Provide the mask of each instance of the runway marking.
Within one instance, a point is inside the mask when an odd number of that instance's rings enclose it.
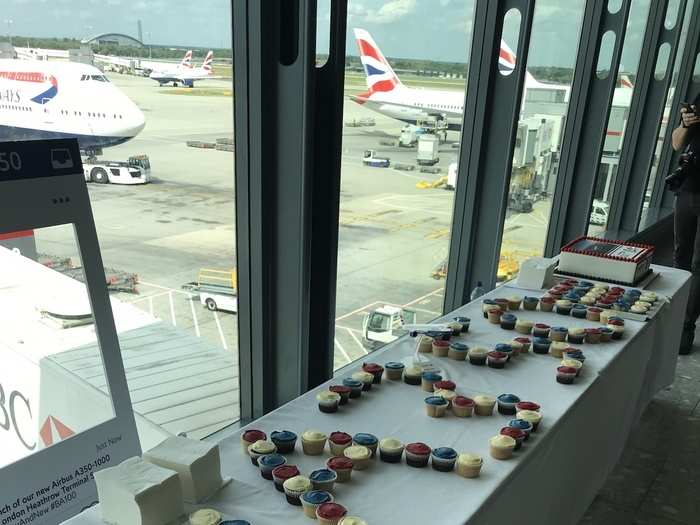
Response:
[[[334,338],[334,342],[349,364],[353,361],[349,356],[343,347],[339,342],[337,338]]]
[[[169,298],[170,306],[172,321],[173,326],[177,327],[177,323],[175,314],[175,310],[172,291],[168,294]]]
[[[199,325],[197,315],[194,306],[194,301],[192,297],[190,297],[189,301],[194,323],[195,333],[197,337],[201,337]]]
[[[443,288],[441,287],[420,297],[410,302],[405,304],[404,307],[409,306],[437,294],[441,294],[443,290]]]
[[[394,204],[386,201],[385,199],[399,197],[397,196],[377,199],[373,201],[376,204],[382,205],[400,210],[418,213],[422,213],[432,215],[440,215],[451,218],[453,214],[451,209],[449,212],[438,209],[425,209],[418,207]]]
[[[368,355],[369,352],[365,349],[363,344],[361,342],[354,334],[352,329],[346,328],[346,329],[350,335],[357,344],[361,350],[366,354],[364,355]]]
[[[226,342],[221,324],[219,318],[218,313],[219,312],[215,311],[213,313],[216,324],[218,331],[224,350],[228,350],[228,346]]]
[[[375,301],[357,309],[350,312],[339,317],[335,318],[336,323],[339,321],[356,314],[361,312],[370,307],[376,304],[381,304],[381,302],[377,301]]]
[[[430,310],[421,308],[413,307],[410,309],[416,311],[426,313],[431,315],[435,315],[436,317],[442,315],[442,313],[440,312]]]
[[[450,228],[442,228],[440,229],[434,230],[425,235],[425,239],[435,240],[444,238],[449,236],[450,234]]]

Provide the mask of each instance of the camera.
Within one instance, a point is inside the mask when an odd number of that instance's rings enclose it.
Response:
[[[665,182],[669,190],[674,193],[678,193],[686,179],[693,171],[697,171],[698,165],[700,165],[698,157],[693,151],[687,151],[680,156],[677,168],[669,175],[665,178]]]

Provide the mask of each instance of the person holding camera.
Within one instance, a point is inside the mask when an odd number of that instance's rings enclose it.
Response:
[[[674,211],[674,267],[692,272],[691,285],[679,354],[687,354],[691,352],[694,340],[696,322],[700,314],[700,239],[695,240],[700,226],[700,94],[692,104],[683,104],[681,111],[681,125],[674,130],[672,136],[672,144],[675,151],[684,151],[679,160],[678,168],[666,178],[667,185],[676,195]]]

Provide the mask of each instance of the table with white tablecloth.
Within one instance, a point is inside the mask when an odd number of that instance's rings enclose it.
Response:
[[[399,439],[405,443],[420,441],[434,447],[453,447],[459,452],[474,452],[485,458],[480,477],[468,480],[455,474],[376,461],[365,471],[354,471],[350,483],[336,484],[335,497],[351,514],[363,517],[370,525],[436,523],[443,525],[498,525],[508,523],[565,525],[577,523],[618,460],[631,429],[654,394],[673,382],[678,347],[689,288],[689,272],[654,266],[660,275],[646,288],[668,298],[668,302],[650,322],[626,321],[624,339],[607,343],[577,345],[587,356],[582,374],[573,385],[561,385],[555,379],[559,360],[549,355],[528,354],[515,357],[501,370],[443,358],[432,358],[446,379],[455,381],[458,393],[468,396],[509,393],[540,404],[543,418],[540,428],[510,460],[500,461],[489,457],[489,440],[512,418],[496,413],[489,417],[458,418],[450,414],[443,418],[427,418],[423,401],[427,394],[418,387],[387,379],[331,415],[317,409],[316,393],[354,373],[362,363],[347,368],[326,384],[295,399],[250,425],[267,433],[285,428],[301,435],[305,430],[363,432]],[[303,524],[311,522],[298,507],[290,506],[242,452],[239,436],[245,428],[220,442],[223,473],[234,480],[206,504],[230,518],[245,519],[256,525]],[[461,339],[467,344],[490,347],[520,335],[488,323],[482,316],[480,301],[463,306],[444,319],[465,315],[473,320],[468,334]],[[414,353],[415,341],[407,336],[366,357],[378,363],[407,360]],[[552,313],[522,310],[514,312],[519,318],[555,325],[592,327],[597,324]],[[288,463],[297,465],[304,474],[325,466],[328,452],[321,456],[304,456],[299,442],[295,453],[287,455]],[[516,295],[542,295],[520,290],[513,281],[487,294],[495,298]],[[69,521],[72,525],[100,523],[98,506]]]

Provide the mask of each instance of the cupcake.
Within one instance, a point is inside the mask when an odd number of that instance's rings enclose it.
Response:
[[[571,301],[572,305],[578,303],[583,292],[579,293],[577,293],[574,289],[566,294],[562,297],[562,300],[566,300]],[[555,306],[556,308],[556,303]]]
[[[522,347],[520,351],[520,353],[528,353],[530,349],[531,343],[531,339],[527,337],[518,337],[513,340],[517,342],[522,345]]]
[[[495,459],[504,460],[510,458],[516,446],[516,440],[510,436],[498,434],[498,436],[494,436],[489,440],[490,450],[490,455]]]
[[[649,309],[647,306],[637,304],[633,304],[630,308],[630,312],[638,314],[642,314],[642,315],[647,313]]]
[[[507,330],[514,330],[517,318],[514,314],[506,313],[501,316],[500,323],[501,328]]]
[[[601,334],[600,329],[596,328],[589,328],[585,330],[585,342],[591,344],[597,344],[601,342]]]
[[[502,352],[496,351],[492,351],[487,353],[487,363],[490,368],[501,369],[505,367],[505,364],[508,359],[508,354]]]
[[[221,514],[217,511],[213,509],[208,509],[204,508],[206,509],[201,509],[194,512],[189,515],[189,520],[186,522],[192,525],[219,525],[221,522]]]
[[[565,341],[568,334],[568,328],[560,326],[550,328],[550,333],[549,338],[554,342],[560,342]]]
[[[498,412],[503,415],[514,415],[516,412],[516,404],[520,402],[520,398],[513,394],[502,394],[497,397],[498,407]]]
[[[267,436],[263,431],[258,430],[250,429],[252,430],[247,430],[242,433],[240,439],[241,443],[244,453],[248,454],[248,447],[257,441],[263,440],[267,440]]]
[[[305,476],[299,475],[288,479],[283,483],[283,487],[287,501],[292,505],[301,506],[300,498],[303,494],[311,489],[311,481]]]
[[[553,342],[550,347],[550,351],[551,355],[557,358],[561,359],[565,351],[569,349],[568,343],[562,342]]]
[[[281,454],[285,454],[293,452],[295,448],[295,444],[297,440],[297,435],[293,432],[286,430],[274,431],[271,433],[270,440],[274,443],[277,448],[277,452]]]
[[[284,481],[293,477],[300,475],[300,471],[297,467],[293,465],[288,465],[286,464],[275,468],[272,471],[272,476],[276,490],[284,493],[283,485]]]
[[[588,307],[586,315],[586,319],[593,322],[599,322],[602,309],[595,307]]]
[[[454,391],[456,389],[456,385],[453,381],[447,380],[442,380],[433,384],[433,385],[435,391],[442,390],[450,390]]]
[[[482,309],[483,317],[486,318],[488,317],[488,310],[490,307],[497,306],[497,304],[494,300],[490,299],[484,299],[482,302]]]
[[[572,367],[566,366],[559,366],[557,369],[556,381],[559,383],[568,385],[573,384],[575,378],[577,374],[577,369]]]
[[[439,339],[434,339],[432,343],[432,353],[437,357],[447,357],[449,349],[450,343],[447,341]]]
[[[459,475],[466,478],[474,478],[478,477],[483,463],[483,461],[481,457],[475,454],[464,453],[458,455],[456,462],[456,470]],[[527,302],[523,303],[527,305]]]
[[[392,438],[384,438],[379,443],[380,460],[389,463],[397,463],[401,462],[404,446],[398,439]]]
[[[319,505],[326,503],[333,502],[334,500],[333,496],[328,492],[324,490],[312,490],[303,494],[300,499],[302,504],[304,514],[309,518],[316,519],[316,510]]]
[[[407,465],[418,468],[426,467],[432,451],[430,447],[425,444],[420,442],[407,444],[405,448],[406,460]]]
[[[476,415],[483,416],[491,416],[493,413],[493,409],[496,402],[496,398],[486,395],[478,395],[474,397],[475,409],[474,411]]]
[[[502,311],[502,312],[506,312],[508,310],[509,304],[508,299],[504,298],[496,298],[494,300],[498,306],[499,306]]]
[[[442,380],[442,376],[435,372],[429,371],[422,373],[421,378],[421,387],[423,391],[428,392],[433,392],[434,390],[433,384],[437,382]]]
[[[311,481],[313,489],[316,490],[332,491],[338,474],[332,469],[325,468],[323,469],[319,469],[312,471],[309,477]]]
[[[574,344],[583,344],[585,336],[585,329],[580,327],[575,327],[570,329],[569,328],[568,339],[569,343]]]
[[[454,360],[460,361],[464,361],[467,356],[469,348],[466,344],[459,342],[455,341],[450,344],[448,352],[448,357]]]
[[[354,516],[345,516],[345,517],[341,519],[338,523],[338,525],[368,525],[366,521],[358,517]]]
[[[587,314],[588,305],[584,304],[574,304],[570,312],[572,317],[579,319],[585,319]]]
[[[540,298],[539,303],[540,310],[543,312],[551,312],[553,309],[556,299],[552,297],[548,297],[547,296]]]
[[[368,433],[356,433],[353,437],[353,444],[356,445],[363,446],[369,449],[371,454],[371,458],[375,456],[378,445],[378,439],[375,435]]]
[[[337,456],[342,455],[343,450],[352,444],[352,436],[344,432],[336,431],[331,433],[328,439],[329,448],[332,455]]]
[[[277,451],[276,446],[272,442],[264,440],[259,440],[252,444],[248,447],[248,451],[252,464],[257,467],[258,465],[258,458],[264,455],[271,454],[275,453]]]
[[[347,514],[347,509],[341,505],[333,502],[329,502],[327,503],[323,503],[316,508],[316,517],[320,525],[337,525],[340,520]]]
[[[362,382],[362,391],[369,391],[374,383],[374,375],[368,372],[363,371],[359,371],[352,374],[352,379]]]
[[[501,314],[502,316],[503,312],[499,306],[490,306],[487,311],[488,321],[492,324],[500,324]]]
[[[343,380],[343,386],[350,388],[349,399],[360,398],[363,388],[363,383],[360,381],[351,378],[347,378]]]
[[[351,478],[351,474],[353,467],[353,461],[349,458],[342,456],[335,456],[328,459],[326,463],[327,468],[335,471],[337,475],[336,481],[340,483],[349,481]]]
[[[425,335],[421,335],[418,343],[418,352],[423,353],[432,353],[432,346],[433,338],[429,336]]]
[[[595,304],[597,300],[597,297],[591,294],[588,294],[581,297],[580,302],[582,305],[587,306],[591,306]]]
[[[405,366],[402,362],[394,362],[393,361],[385,363],[385,371],[387,379],[392,380],[401,380]]]
[[[279,454],[269,454],[258,457],[258,464],[262,477],[269,480],[272,480],[272,472],[276,467],[282,466],[286,464],[286,458]]]
[[[326,434],[313,430],[307,430],[301,435],[302,447],[304,454],[309,455],[318,455],[322,454],[327,438]]]
[[[583,362],[580,361],[576,359],[563,359],[560,364],[565,367],[571,367],[575,369],[576,369],[576,376],[579,376],[583,365]]]
[[[572,359],[577,360],[583,363],[586,359],[582,351],[576,348],[570,347],[564,353],[563,358],[568,359]]]
[[[508,306],[509,310],[514,310],[512,311],[518,310],[520,309],[523,298],[520,296],[515,295],[508,298]]]
[[[528,335],[532,332],[533,326],[533,322],[523,319],[518,319],[515,324],[515,330],[519,333],[526,335]]]
[[[540,408],[540,405],[534,402],[528,401],[521,401],[516,404],[516,410],[518,411],[527,410],[532,411],[539,412]]]
[[[414,367],[409,367],[405,369],[403,376],[404,382],[408,384],[416,386],[421,384],[422,380],[422,369],[419,367],[412,366]]]
[[[472,416],[475,404],[473,400],[469,398],[462,396],[456,396],[452,401],[451,408],[454,415],[458,417],[470,417]]]
[[[545,337],[535,337],[533,341],[533,352],[539,354],[548,354],[551,344],[552,344],[550,339]]]
[[[443,417],[448,407],[448,401],[444,397],[440,396],[429,396],[424,399],[425,406],[427,415],[434,418]]]
[[[344,456],[352,461],[353,466],[353,470],[364,470],[368,468],[370,464],[372,453],[370,449],[364,446],[358,445],[352,445],[343,451]]]
[[[562,315],[569,315],[572,308],[572,304],[571,300],[567,299],[561,299],[556,301],[555,306],[555,312]]]
[[[527,296],[523,298],[523,308],[524,310],[533,311],[537,309],[537,306],[539,302],[539,299],[535,297]]]
[[[606,326],[600,328],[601,338],[601,343],[605,343],[610,341],[612,338],[613,334],[613,330]]]
[[[439,396],[444,398],[448,403],[448,408],[450,407],[453,400],[457,397],[457,393],[453,390],[443,389],[439,389],[434,392],[434,396]]]
[[[608,322],[607,328],[612,329],[612,339],[617,340],[621,339],[624,332],[624,324],[619,324],[619,322],[612,319]]]
[[[533,333],[534,337],[547,338],[549,337],[550,330],[550,326],[546,324],[542,323],[536,323],[533,328]]]
[[[461,335],[462,324],[453,319],[453,320],[448,322],[446,326],[451,330],[451,337],[456,337],[460,335]]]
[[[525,436],[524,437],[525,442],[529,437],[529,436],[532,431],[533,425],[529,422],[523,419],[514,419],[509,421],[508,425],[509,427],[518,429],[524,432]],[[514,435],[510,437],[515,437]]]
[[[343,385],[334,385],[329,387],[329,391],[336,393],[341,396],[340,397],[339,405],[344,405],[348,403],[351,391],[351,388]]]
[[[470,325],[470,318],[462,316],[454,317],[454,321],[460,324],[461,328],[460,332],[463,333],[468,333]]]
[[[523,419],[529,422],[533,425],[532,432],[536,432],[537,431],[542,418],[542,414],[538,411],[530,410],[521,410],[516,413],[516,419]]]
[[[468,350],[469,362],[473,365],[482,365],[486,364],[488,349],[481,347],[473,347]]]
[[[515,439],[516,443],[514,450],[519,450],[524,442],[526,436],[524,431],[520,429],[508,426],[501,428],[500,433],[502,435],[509,436],[514,439]]]
[[[432,465],[433,469],[442,472],[448,472],[453,470],[458,454],[453,448],[447,447],[440,447],[433,450],[431,455],[432,459]]]
[[[318,406],[320,411],[326,413],[333,413],[337,412],[341,397],[338,393],[333,392],[329,390],[318,392],[316,397],[318,402]]]
[[[512,355],[515,356],[520,355],[523,351],[523,344],[516,340],[514,340],[508,343],[511,348],[512,348]]]
[[[380,384],[381,382],[384,369],[382,366],[376,363],[363,363],[362,368],[363,371],[369,373],[373,375],[373,384]]]

